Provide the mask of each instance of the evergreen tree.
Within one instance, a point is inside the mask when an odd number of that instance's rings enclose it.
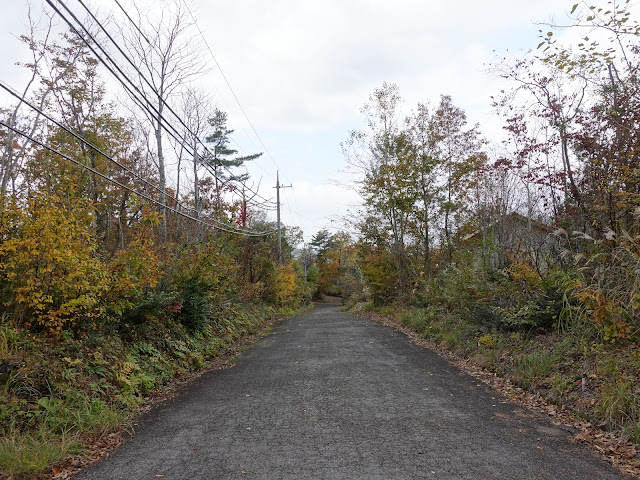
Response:
[[[334,241],[333,237],[330,232],[326,229],[322,229],[313,236],[310,244],[314,249],[319,262],[322,262],[326,254],[334,245]]]
[[[230,137],[234,130],[227,128],[227,122],[228,118],[227,113],[216,108],[213,114],[209,119],[209,124],[213,129],[213,133],[206,137],[205,141],[211,146],[208,155],[202,160],[213,169],[215,176],[216,199],[218,215],[222,218],[222,192],[232,181],[245,182],[249,177],[248,173],[237,175],[231,173],[229,169],[241,167],[245,162],[255,160],[263,154],[261,153],[254,154],[243,156],[236,156],[238,151],[229,147]]]

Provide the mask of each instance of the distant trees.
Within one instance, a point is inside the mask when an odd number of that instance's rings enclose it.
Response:
[[[439,239],[445,247],[449,262],[452,258],[454,231],[466,222],[469,205],[469,197],[475,174],[484,164],[487,158],[481,152],[482,142],[477,127],[467,128],[466,116],[462,110],[454,106],[450,97],[442,96],[439,106],[432,112],[428,105],[420,104],[412,114],[402,120],[399,109],[401,100],[396,85],[384,84],[381,89],[376,89],[363,109],[367,127],[364,131],[351,132],[347,141],[343,143],[343,151],[353,170],[362,174],[357,188],[364,201],[359,227],[364,245],[382,249],[376,256],[366,252],[363,259],[368,265],[369,276],[393,277],[393,287],[384,287],[384,297],[409,291],[416,282],[433,276],[432,249],[435,240]],[[375,283],[382,285],[380,277]],[[385,260],[381,256],[391,256]]]
[[[317,259],[321,259],[325,257],[334,244],[333,236],[328,229],[323,229],[314,234],[309,244],[313,249],[315,253]]]
[[[341,231],[332,235],[328,229],[322,229],[313,236],[310,242],[301,253],[301,260],[306,268],[308,281],[316,287],[315,298],[320,299],[325,295],[340,296],[346,299],[362,295],[363,283],[354,240],[348,233]]]

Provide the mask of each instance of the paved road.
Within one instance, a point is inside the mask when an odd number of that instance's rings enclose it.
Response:
[[[345,314],[331,306],[322,306],[308,314],[285,321],[241,356],[235,368],[208,372],[184,389],[183,393],[144,416],[135,436],[111,456],[74,477],[79,480],[94,479],[297,479],[385,479],[616,479],[624,477],[586,450],[570,442],[570,434],[554,426],[545,418],[528,412],[513,404],[503,403],[497,395],[432,352],[415,346],[402,334],[374,322]]]

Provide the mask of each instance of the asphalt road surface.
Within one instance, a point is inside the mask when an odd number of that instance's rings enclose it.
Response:
[[[215,479],[364,479],[369,480],[414,479],[613,479],[626,478],[585,448],[571,442],[571,434],[551,424],[548,419],[510,403],[433,352],[414,345],[403,334],[374,322],[340,312],[337,307],[324,305],[309,313],[285,321],[241,355],[234,368],[208,372],[187,386],[177,397],[164,403],[142,418],[135,435],[112,455],[77,475],[75,479]]]

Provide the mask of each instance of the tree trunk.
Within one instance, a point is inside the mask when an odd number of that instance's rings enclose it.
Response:
[[[161,205],[160,208],[161,219],[160,228],[160,235],[162,243],[167,243],[167,207],[165,165],[162,142],[162,121],[163,103],[162,96],[158,95],[158,110],[159,114],[155,126],[155,133],[158,162],[159,178],[160,198],[159,200]]]
[[[424,220],[423,218],[424,225],[424,229],[423,234],[424,238],[423,255],[423,260],[424,264],[423,267],[429,281],[432,279],[431,261],[430,242],[430,235],[428,221],[428,212],[425,205]]]
[[[448,170],[447,189],[447,204],[445,208],[445,223],[444,227],[445,233],[445,237],[447,245],[448,259],[450,263],[452,260],[452,245],[449,225],[449,221],[451,204],[451,191],[452,187],[451,182],[451,169],[449,166]]]

